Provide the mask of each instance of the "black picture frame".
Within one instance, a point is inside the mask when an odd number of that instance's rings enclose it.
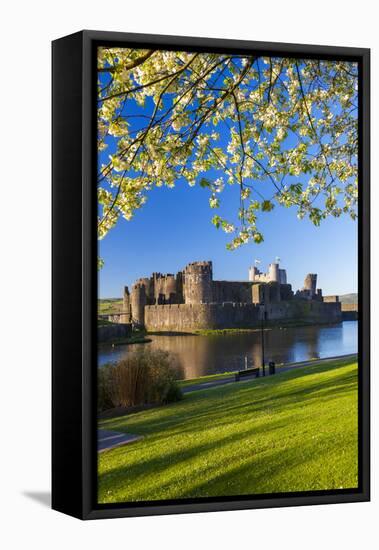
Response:
[[[52,380],[52,508],[81,519],[88,519],[165,514],[367,501],[370,497],[370,182],[370,49],[340,47],[122,33],[85,30],[52,42],[52,90],[53,100],[52,115],[53,245]],[[144,48],[154,46],[163,49],[181,49],[193,51],[235,52],[244,53],[258,52],[264,54],[306,58],[339,59],[359,62],[359,209],[358,213],[359,307],[358,351],[359,365],[359,489],[241,497],[104,505],[96,504],[96,367],[96,309],[97,291],[96,192],[93,184],[96,165],[96,47],[106,44]]]

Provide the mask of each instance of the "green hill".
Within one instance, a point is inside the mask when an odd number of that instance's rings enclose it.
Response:
[[[340,295],[339,298],[341,303],[348,304],[356,304],[358,301],[358,294],[356,293],[350,293],[348,294]]]
[[[121,312],[122,308],[123,302],[122,298],[109,298],[107,299],[99,299],[98,302],[98,313],[101,314],[108,314],[117,313]]]

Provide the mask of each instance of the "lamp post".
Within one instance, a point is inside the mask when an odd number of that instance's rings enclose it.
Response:
[[[265,356],[264,337],[264,311],[262,311],[261,322],[261,345],[262,365],[262,373],[264,377],[265,375]]]

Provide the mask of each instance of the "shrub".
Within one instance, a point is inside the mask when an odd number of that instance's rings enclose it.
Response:
[[[101,411],[109,409],[113,407],[113,404],[111,394],[111,378],[109,375],[109,370],[107,365],[106,367],[98,369],[97,388],[97,401],[98,411]]]
[[[141,350],[131,354],[119,362],[106,365],[99,369],[98,378],[98,407],[100,411],[114,407],[128,407],[146,404],[161,404],[176,401],[182,398],[182,392],[176,380],[179,372],[174,357],[167,352],[159,350]]]
[[[183,394],[181,388],[176,380],[174,380],[170,385],[167,392],[164,403],[168,403],[175,402],[180,400],[183,398]]]

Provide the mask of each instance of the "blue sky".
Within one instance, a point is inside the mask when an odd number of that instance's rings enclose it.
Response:
[[[295,290],[301,286],[307,272],[318,272],[318,286],[323,289],[324,294],[342,294],[357,291],[357,223],[346,217],[326,219],[316,228],[310,221],[297,219],[295,210],[277,206],[271,213],[261,213],[259,226],[266,240],[260,244],[249,244],[233,251],[228,251],[225,246],[231,237],[213,226],[210,220],[215,211],[210,209],[208,203],[209,191],[198,187],[190,187],[183,180],[174,188],[155,188],[149,195],[148,200],[131,221],[121,220],[99,245],[99,254],[106,262],[99,276],[99,297],[121,297],[123,285],[131,285],[136,278],[149,275],[154,271],[175,273],[191,261],[202,260],[213,260],[214,279],[237,280],[247,280],[249,267],[257,257],[261,261],[260,268],[266,270],[267,265],[279,255],[282,267],[287,269],[288,280]],[[222,193],[223,203],[223,212],[232,214],[238,207],[238,187],[230,186]]]
[[[175,273],[183,268],[189,262],[200,260],[213,260],[214,279],[235,280],[248,280],[248,267],[257,259],[261,260],[260,269],[266,271],[267,267],[278,255],[281,259],[281,266],[287,270],[288,282],[292,284],[294,290],[302,287],[305,275],[310,272],[318,273],[318,287],[323,289],[324,294],[343,294],[357,291],[357,222],[346,216],[324,220],[319,227],[315,227],[308,219],[298,220],[295,208],[286,208],[276,205],[274,210],[268,213],[260,212],[257,228],[264,234],[264,242],[260,244],[251,243],[233,251],[228,251],[225,246],[232,238],[211,224],[212,215],[218,214],[234,223],[239,205],[239,187],[227,185],[220,195],[221,209],[211,210],[209,204],[210,191],[197,186],[191,187],[183,180],[178,180],[174,189],[165,187],[155,188],[148,193],[148,200],[131,221],[121,219],[118,223],[99,244],[99,256],[106,262],[99,274],[99,297],[121,297],[124,285],[130,286],[137,278],[150,275],[154,271]],[[126,102],[123,114],[135,116],[129,120],[132,130],[136,130],[142,122],[138,117],[153,109],[153,102],[148,99],[145,108],[137,107],[133,100]],[[115,151],[116,142],[110,138],[108,149],[99,156],[99,164],[108,162],[108,155]],[[221,143],[225,146],[229,134],[227,129],[218,128]],[[207,177],[216,178],[223,174],[213,170]]]

